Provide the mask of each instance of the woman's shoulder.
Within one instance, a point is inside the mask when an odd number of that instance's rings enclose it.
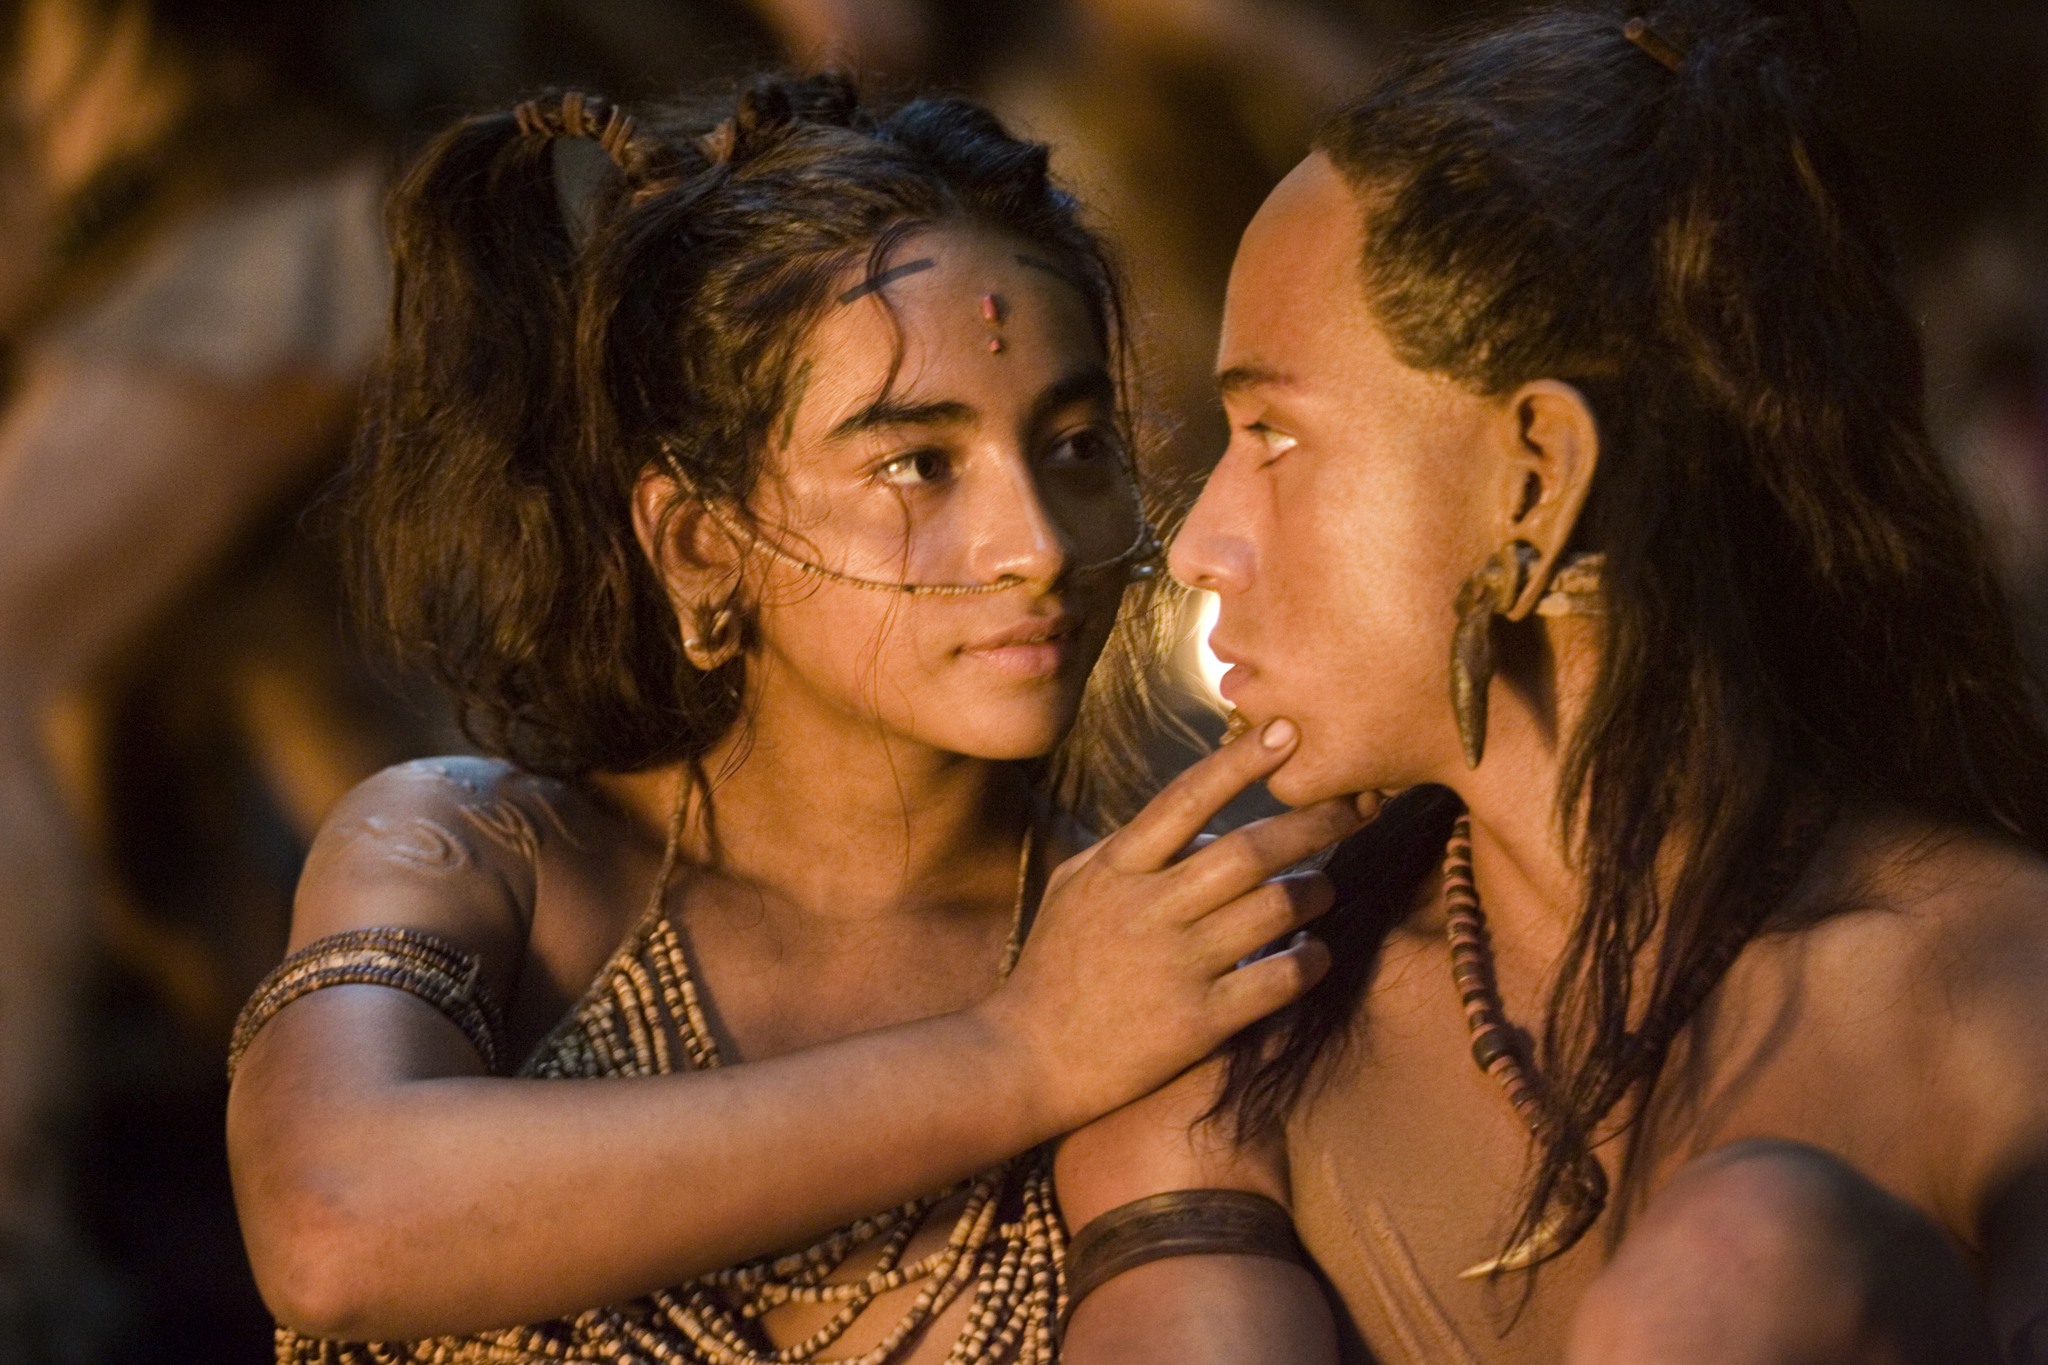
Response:
[[[556,851],[579,852],[602,840],[610,812],[576,784],[532,773],[500,760],[448,755],[404,763],[378,772],[348,793],[329,815],[309,851],[294,919],[294,943],[345,929],[409,923],[422,928],[448,927],[448,921],[485,922],[523,938],[533,919],[541,866]]]

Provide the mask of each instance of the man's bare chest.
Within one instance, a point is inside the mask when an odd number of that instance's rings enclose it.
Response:
[[[1289,1124],[1289,1166],[1297,1225],[1361,1334],[1382,1363],[1553,1361],[1560,1357],[1574,1308],[1605,1261],[1624,1206],[1637,1206],[1684,1162],[1724,1143],[1761,1135],[1804,1141],[1844,1157],[1898,1194],[1926,1206],[1926,1104],[1912,1102],[1916,1081],[1881,1031],[1844,1027],[1838,1013],[1816,1010],[1799,974],[1767,951],[1746,960],[1667,1070],[1658,1102],[1637,1126],[1646,1178],[1624,1190],[1619,1175],[1627,1137],[1611,1139],[1599,1151],[1616,1191],[1614,1205],[1583,1241],[1535,1275],[1465,1278],[1465,1271],[1499,1254],[1514,1233],[1535,1159],[1528,1132],[1497,1083],[1477,1068],[1445,953],[1410,949],[1382,974],[1350,1039]],[[1540,1028],[1540,1018],[1515,1018],[1526,1027]]]
[[[1380,1365],[1556,1360],[1568,1316],[1558,1308],[1576,1301],[1603,1259],[1598,1247],[1581,1246],[1541,1270],[1534,1293],[1524,1303],[1525,1276],[1463,1278],[1465,1271],[1499,1254],[1511,1238],[1533,1157],[1528,1132],[1500,1089],[1472,1060],[1466,1026],[1445,965],[1440,981],[1428,970],[1435,960],[1405,964],[1429,980],[1405,979],[1374,994],[1373,1007],[1288,1126],[1288,1150],[1293,1209],[1303,1239]]]

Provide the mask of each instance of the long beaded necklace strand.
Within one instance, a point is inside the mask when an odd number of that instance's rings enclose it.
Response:
[[[800,1252],[729,1267],[630,1306],[592,1309],[574,1321],[574,1334],[587,1341],[609,1338],[665,1365],[881,1365],[972,1286],[967,1324],[946,1358],[947,1365],[1003,1362],[1044,1365],[1053,1359],[1053,1326],[1063,1305],[1065,1233],[1056,1212],[1049,1169],[1037,1153],[1027,1153],[958,1185],[854,1222]],[[672,1069],[665,1021],[675,1028],[691,1070],[709,1070],[723,1064],[679,935],[662,910],[679,858],[683,811],[678,805],[653,893],[639,927],[613,961],[615,987],[587,1001],[530,1070],[536,1075],[648,1075]],[[921,1280],[925,1283],[908,1310],[877,1345],[858,1356],[826,1362],[819,1356],[850,1328],[877,1296]],[[788,1303],[838,1304],[837,1311],[807,1339],[780,1349],[763,1349],[751,1325],[769,1311]],[[901,1258],[931,1210],[965,1189],[966,1203],[944,1247],[906,1265]],[[1034,832],[1027,828],[1020,853],[1011,928],[998,971],[1007,978],[1021,951]],[[555,1334],[517,1328],[503,1344],[558,1359],[566,1357]],[[855,1251],[880,1241],[879,1259],[864,1276],[839,1284],[826,1281]],[[676,1331],[695,1349],[687,1355],[673,1344]],[[1010,1221],[998,1221],[1005,1206],[1016,1212]]]
[[[1472,873],[1469,815],[1460,815],[1452,826],[1442,870],[1452,975],[1464,1008],[1474,1063],[1501,1086],[1509,1102],[1540,1146],[1549,1138],[1550,1125],[1536,1077],[1524,1065],[1498,991],[1487,932]],[[1596,1219],[1605,1201],[1608,1186],[1603,1166],[1588,1151],[1569,1177],[1573,1187],[1536,1228],[1498,1255],[1461,1271],[1461,1279],[1482,1279],[1499,1272],[1524,1269],[1563,1250]]]
[[[1539,1079],[1524,1065],[1498,991],[1484,917],[1471,870],[1471,817],[1462,814],[1453,824],[1442,870],[1453,981],[1461,996],[1474,1062],[1497,1082],[1539,1147],[1552,1137],[1551,1121],[1543,1103]],[[1729,934],[1701,964],[1691,989],[1673,1003],[1672,1018],[1686,1020],[1720,980],[1743,946],[1804,873],[1835,814],[1832,802],[1814,802],[1790,820],[1773,860],[1759,880],[1753,901],[1731,920]],[[1566,1195],[1535,1228],[1498,1255],[1462,1271],[1459,1278],[1474,1279],[1525,1269],[1565,1250],[1584,1234],[1604,1209],[1609,1187],[1604,1168],[1588,1149],[1565,1176]]]

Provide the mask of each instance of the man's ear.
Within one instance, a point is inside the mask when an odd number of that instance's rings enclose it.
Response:
[[[1513,435],[1508,462],[1507,538],[1532,545],[1537,554],[1520,594],[1503,614],[1513,621],[1527,617],[1540,599],[1572,535],[1590,489],[1599,455],[1598,423],[1582,393],[1570,384],[1548,379],[1525,383],[1511,398],[1506,411]]]
[[[637,541],[673,600],[686,602],[711,596],[716,584],[729,584],[736,571],[736,559],[730,538],[707,513],[696,495],[671,475],[651,467],[640,475],[632,493],[632,520]]]

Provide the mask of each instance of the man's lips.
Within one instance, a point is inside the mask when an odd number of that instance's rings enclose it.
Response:
[[[1040,677],[1056,672],[1066,657],[1077,623],[1074,617],[1061,615],[1024,621],[961,647],[962,655],[987,664],[1003,672],[1023,677]]]
[[[1226,700],[1235,704],[1236,695],[1251,678],[1255,672],[1242,655],[1234,652],[1226,646],[1219,647],[1213,632],[1208,642],[1210,651],[1218,661],[1227,666],[1216,683],[1218,693]]]

